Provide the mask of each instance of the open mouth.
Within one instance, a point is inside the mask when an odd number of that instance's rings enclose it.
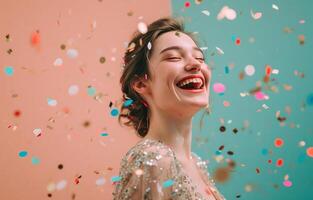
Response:
[[[176,86],[184,90],[199,90],[204,88],[204,83],[202,79],[198,78],[193,78],[195,79],[189,79],[185,81],[181,81],[176,84]]]

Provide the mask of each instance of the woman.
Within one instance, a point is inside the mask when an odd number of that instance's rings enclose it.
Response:
[[[120,81],[125,102],[122,107],[119,119],[124,118],[129,120],[124,124],[134,127],[139,136],[144,138],[130,149],[122,159],[119,177],[113,195],[115,200],[126,199],[154,199],[185,199],[202,199],[219,200],[224,198],[217,190],[207,171],[206,163],[199,157],[191,151],[192,129],[192,117],[202,108],[208,106],[209,92],[211,73],[204,61],[204,55],[190,33],[184,31],[183,23],[176,19],[168,17],[159,19],[148,26],[146,32],[136,32],[130,42],[124,57],[124,69]]]

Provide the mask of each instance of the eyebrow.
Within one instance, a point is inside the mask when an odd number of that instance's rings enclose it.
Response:
[[[159,53],[161,54],[165,52],[165,51],[172,50],[182,50],[183,48],[179,46],[171,46],[169,47],[168,47],[164,49]],[[193,47],[194,50],[201,52],[203,56],[204,56],[204,55],[203,51],[199,48],[197,47]]]

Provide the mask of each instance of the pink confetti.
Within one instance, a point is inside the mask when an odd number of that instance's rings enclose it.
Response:
[[[266,98],[265,94],[260,91],[259,91],[255,93],[255,98],[258,100],[262,100]]]
[[[213,86],[213,88],[214,92],[219,93],[224,93],[226,88],[225,87],[222,83],[215,83]]]
[[[289,180],[285,180],[283,183],[284,186],[287,187],[291,187],[292,186],[292,182]]]

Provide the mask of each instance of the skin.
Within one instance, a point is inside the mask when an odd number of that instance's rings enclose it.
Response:
[[[208,106],[209,96],[209,89],[211,76],[211,72],[206,63],[202,60],[204,57],[201,51],[193,48],[198,48],[195,42],[187,35],[183,33],[175,34],[177,31],[171,31],[163,34],[156,39],[152,45],[152,53],[150,58],[149,69],[151,73],[151,77],[146,80],[144,78],[137,81],[132,86],[147,102],[151,112],[150,119],[150,124],[148,132],[145,138],[149,138],[162,141],[172,149],[180,160],[188,162],[188,160],[192,159],[191,152],[192,128],[192,117],[200,110]],[[193,74],[201,74],[205,79],[204,88],[204,92],[200,93],[194,93],[183,91],[176,86],[176,83],[184,77]],[[176,45],[180,49],[172,49],[161,53],[162,50]]]

